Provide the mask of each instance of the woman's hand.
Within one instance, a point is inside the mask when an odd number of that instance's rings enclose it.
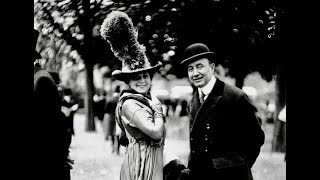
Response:
[[[155,118],[158,117],[163,118],[163,111],[161,102],[156,98],[154,97],[152,100],[151,102],[150,100],[150,104],[154,112],[154,116]]]

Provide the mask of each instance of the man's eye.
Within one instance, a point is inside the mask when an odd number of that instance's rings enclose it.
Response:
[[[201,69],[205,66],[202,65],[199,65],[198,64],[197,69]]]

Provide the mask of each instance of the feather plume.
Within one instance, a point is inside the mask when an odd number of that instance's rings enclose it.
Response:
[[[114,55],[132,70],[139,68],[144,68],[146,62],[145,47],[138,42],[137,39],[138,34],[133,25],[132,21],[126,13],[119,11],[113,11],[109,13],[102,24],[100,31],[101,35],[109,44]]]

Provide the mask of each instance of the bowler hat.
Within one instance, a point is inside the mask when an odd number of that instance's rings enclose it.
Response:
[[[32,34],[33,38],[32,36],[33,40],[32,38],[33,42],[32,40],[33,45],[32,43],[33,53],[33,58],[34,60],[39,59],[43,58],[42,57],[39,52],[36,51],[36,47],[39,34],[39,32],[37,30],[33,29],[33,36]]]
[[[184,53],[184,60],[179,64],[184,65],[185,65],[197,60],[201,58],[207,57],[208,58],[212,60],[213,60],[215,53],[210,51],[208,47],[204,44],[200,43],[195,43],[187,47]]]

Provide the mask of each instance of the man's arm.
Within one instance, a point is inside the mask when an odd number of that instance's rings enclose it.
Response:
[[[245,93],[243,93],[240,98],[238,102],[239,102],[238,110],[239,118],[243,124],[244,130],[242,131],[244,134],[244,146],[245,152],[244,152],[247,158],[249,167],[252,167],[256,160],[260,152],[260,148],[264,143],[265,139],[265,135],[261,127],[261,125],[255,113],[256,113],[257,109],[256,108],[250,101],[248,97]]]

